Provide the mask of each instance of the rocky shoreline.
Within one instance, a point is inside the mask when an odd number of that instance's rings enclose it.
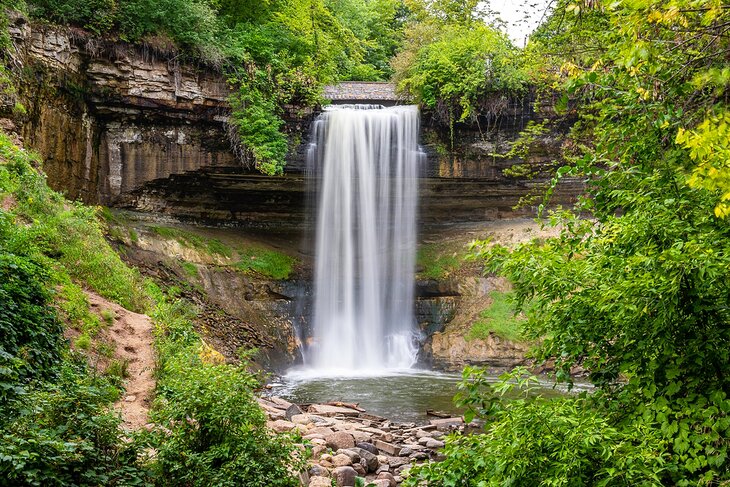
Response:
[[[300,475],[301,484],[306,487],[330,487],[334,484],[338,487],[355,487],[358,477],[364,481],[364,485],[378,487],[396,487],[402,483],[405,472],[415,463],[442,459],[439,451],[444,445],[443,436],[450,431],[463,430],[465,426],[462,417],[436,418],[423,426],[412,423],[398,423],[376,415],[370,414],[355,404],[336,403],[318,404],[295,404],[278,397],[258,398],[258,402],[267,415],[269,428],[279,433],[297,431],[306,440],[305,447],[310,450],[307,471]]]

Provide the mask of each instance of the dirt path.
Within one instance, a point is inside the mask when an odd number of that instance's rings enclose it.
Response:
[[[139,429],[148,423],[148,414],[155,387],[154,371],[155,363],[155,355],[153,347],[153,334],[154,326],[151,319],[146,315],[134,313],[91,292],[87,292],[92,311],[98,313],[106,310],[114,313],[114,320],[112,324],[101,332],[105,339],[112,343],[116,344],[115,357],[123,363],[127,363],[127,377],[124,383],[126,391],[114,406],[115,410],[120,411],[124,422],[123,427],[128,430]]]

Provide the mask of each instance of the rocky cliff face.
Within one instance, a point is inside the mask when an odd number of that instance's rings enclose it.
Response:
[[[21,76],[20,96],[29,113],[22,120],[21,132],[27,144],[44,156],[46,170],[51,186],[90,203],[114,204],[120,196],[154,180],[202,168],[220,168],[241,166],[231,153],[225,134],[227,85],[218,72],[178,63],[167,54],[125,44],[104,42],[74,30],[31,25],[21,16],[11,23],[10,32],[15,48],[12,57],[14,70]]]

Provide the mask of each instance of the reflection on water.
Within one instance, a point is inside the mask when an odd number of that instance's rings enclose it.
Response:
[[[394,421],[423,423],[427,421],[426,410],[438,410],[453,414],[459,413],[451,401],[457,390],[456,386],[460,376],[456,375],[411,370],[407,373],[397,373],[379,376],[339,377],[313,377],[306,375],[290,374],[279,383],[273,385],[271,393],[296,403],[322,403],[332,401],[339,401],[358,404],[369,413],[385,417]]]
[[[407,422],[426,423],[430,418],[425,414],[428,409],[459,416],[460,412],[453,404],[453,398],[457,391],[457,384],[461,379],[461,375],[421,370],[412,370],[386,373],[376,376],[336,376],[319,377],[307,372],[291,372],[272,385],[270,393],[296,403],[302,404],[338,401],[358,404],[369,413],[381,416],[397,422]],[[552,382],[542,382],[544,395],[557,395],[565,392],[553,388]],[[585,390],[585,386],[578,385],[575,390]]]

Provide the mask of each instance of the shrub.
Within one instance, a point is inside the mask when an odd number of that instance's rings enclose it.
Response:
[[[297,451],[291,437],[274,434],[267,429],[265,416],[255,400],[252,390],[258,383],[246,369],[246,362],[239,366],[206,364],[200,360],[201,339],[193,330],[191,319],[196,311],[184,301],[164,296],[156,289],[152,289],[159,301],[154,317],[158,327],[158,352],[159,360],[158,393],[151,418],[162,427],[152,431],[147,438],[148,445],[158,452],[151,467],[158,485],[201,486],[215,485],[226,486],[249,485],[284,486],[297,486],[299,481],[292,475],[303,467],[301,452]]]
[[[596,406],[592,398],[570,396],[547,399],[535,394],[534,384],[537,380],[520,369],[504,375],[493,388],[488,385],[483,370],[466,369],[462,385],[462,404],[469,406],[468,419],[476,415],[487,421],[483,434],[448,436],[443,452],[445,461],[418,465],[411,469],[405,485],[412,487],[423,485],[433,487],[527,485],[542,486],[623,485],[662,485],[660,477],[668,458],[663,452],[662,433],[640,417],[623,423],[608,411]],[[506,399],[507,395],[514,395],[517,388],[521,397]]]
[[[116,20],[117,0],[33,0],[30,4],[34,7],[30,12],[35,16],[45,18],[59,23],[79,26],[98,34],[107,32],[113,28]]]
[[[87,486],[110,485],[147,485],[145,474],[137,462],[138,451],[135,443],[122,442],[119,417],[108,409],[109,404],[118,397],[118,391],[105,380],[88,376],[82,359],[62,362],[58,381],[29,395],[25,402],[26,406],[11,421],[4,421],[0,444],[0,475],[5,485],[72,485]]]
[[[49,278],[49,272],[32,259],[11,254],[0,250],[0,361],[1,377],[5,377],[0,384],[0,403],[4,403],[22,391],[17,387],[30,381],[50,377],[60,358],[60,349],[62,341],[62,328],[53,310],[49,305],[50,295],[46,288]]]

